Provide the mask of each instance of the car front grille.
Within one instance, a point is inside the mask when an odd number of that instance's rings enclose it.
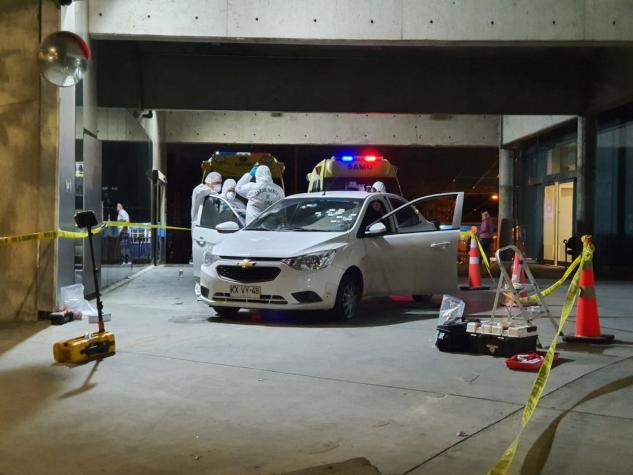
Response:
[[[247,298],[231,297],[229,293],[215,293],[213,296],[213,300],[219,302],[244,302],[264,304],[276,304],[285,305],[289,303],[281,296],[277,295],[260,295],[260,299],[251,298]]]
[[[216,269],[218,275],[225,279],[237,282],[246,283],[268,282],[273,280],[278,276],[281,271],[281,269],[277,267],[255,266],[247,268],[243,268],[239,266],[220,265]]]

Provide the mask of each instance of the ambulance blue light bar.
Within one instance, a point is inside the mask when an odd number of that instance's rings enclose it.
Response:
[[[341,157],[341,161],[346,162],[351,162],[355,159],[354,158],[353,156],[346,155]]]

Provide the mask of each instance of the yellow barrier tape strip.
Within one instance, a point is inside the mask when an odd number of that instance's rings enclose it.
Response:
[[[17,243],[35,240],[44,240],[60,238],[69,239],[81,239],[89,237],[86,231],[75,231],[57,230],[55,231],[40,232],[21,235],[4,237],[0,237],[0,247],[12,244]],[[172,226],[154,225],[142,223],[116,222],[106,222],[97,227],[92,230],[92,234],[99,234],[107,227],[116,227],[120,226],[137,227],[190,231],[190,228]]]
[[[572,273],[576,267],[580,264],[582,259],[582,255],[579,255],[570,265],[561,278],[556,282],[549,287],[545,289],[541,290],[539,294],[532,295],[527,298],[521,298],[521,303],[534,302],[538,302],[539,298],[544,298],[550,295],[556,291],[568,278]]]
[[[558,329],[548,350],[541,367],[540,368],[527,401],[521,418],[520,429],[515,438],[492,469],[491,468],[487,475],[506,475],[513,461],[519,441],[523,431],[530,421],[537,407],[549,377],[554,356],[558,340],[566,321],[572,310],[579,292],[579,282],[580,274],[586,262],[591,262],[593,254],[593,246],[586,245],[580,258],[580,266],[572,280],[566,296],[565,302],[562,309]]]
[[[141,223],[118,221],[109,221],[105,223],[105,226],[112,227],[139,227],[153,229],[168,229],[175,230],[190,231],[192,228],[181,227],[162,225],[157,225],[145,223]]]

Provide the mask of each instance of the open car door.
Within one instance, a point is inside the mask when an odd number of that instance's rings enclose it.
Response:
[[[210,250],[223,239],[227,235],[219,233],[216,229],[217,225],[224,222],[231,221],[236,222],[241,229],[244,225],[244,215],[237,212],[225,199],[220,196],[214,195],[208,195],[197,213],[192,234],[192,246],[193,268],[194,277],[197,281],[200,276],[200,272],[202,261],[202,256],[205,250]]]
[[[464,196],[464,192],[450,192],[420,197],[396,208],[381,218],[380,222],[385,222],[392,217],[396,220],[396,230],[381,237],[387,244],[386,251],[382,256],[387,273],[391,292],[399,294],[422,295],[429,295],[455,291],[457,287],[457,268],[458,246]],[[394,207],[401,203],[391,203]]]

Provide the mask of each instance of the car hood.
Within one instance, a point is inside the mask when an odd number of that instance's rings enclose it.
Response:
[[[346,243],[348,239],[347,232],[338,233],[320,232],[300,232],[290,231],[286,232],[274,231],[252,231],[244,230],[231,235],[214,247],[213,253],[223,257],[256,257],[279,258],[295,257],[308,253],[337,248]]]

